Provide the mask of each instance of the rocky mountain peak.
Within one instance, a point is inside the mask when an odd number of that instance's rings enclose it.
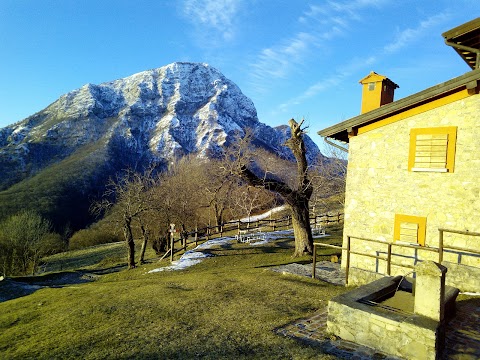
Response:
[[[17,123],[0,129],[0,191],[8,189],[13,185],[41,175],[54,166],[68,168],[74,178],[89,183],[87,176],[94,176],[98,182],[127,167],[142,169],[152,163],[169,163],[174,159],[192,153],[202,157],[214,157],[221,153],[225,144],[232,140],[236,133],[242,134],[248,127],[254,131],[256,144],[288,158],[293,158],[291,151],[282,145],[289,135],[289,128],[276,129],[259,122],[253,102],[241,92],[238,86],[208,64],[177,62],[159,68],[141,72],[124,78],[99,84],[87,84],[62,96],[48,107]],[[307,137],[308,158],[314,160],[320,153],[316,145]],[[85,167],[90,167],[92,172],[82,171]]]
[[[236,131],[241,133],[247,128],[255,129],[259,142],[288,156],[288,149],[282,149],[281,143],[285,138],[285,130],[276,130],[259,122],[254,105],[233,82],[224,77],[219,71],[207,64],[178,62],[159,68],[141,72],[128,77],[97,85],[87,84],[62,96],[44,110],[16,124],[0,129],[0,156],[10,156],[15,162],[28,163],[28,154],[36,144],[55,146],[55,158],[65,158],[81,146],[102,140],[107,146],[114,141],[129,149],[132,156],[145,156],[156,161],[164,161],[191,153],[196,153],[200,156],[209,156],[217,153]],[[309,154],[311,158],[318,156],[318,148],[312,145]]]

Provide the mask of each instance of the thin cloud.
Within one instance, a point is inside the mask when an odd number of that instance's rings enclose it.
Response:
[[[327,77],[322,79],[309,87],[299,95],[283,103],[278,106],[278,112],[287,112],[291,106],[298,105],[326,90],[329,90],[341,83],[347,78],[360,69],[373,64],[378,61],[374,56],[361,60],[357,58],[351,60],[350,64],[341,67],[339,71]]]
[[[379,7],[388,2],[388,0],[357,0],[353,1],[346,1],[342,2],[338,1],[329,1],[321,5],[310,5],[309,10],[304,13],[300,20],[302,23],[310,19],[323,20],[331,18],[335,19],[335,21],[345,21],[342,19],[352,19],[359,20],[360,18],[358,11],[367,7]]]
[[[359,11],[364,8],[371,7],[377,7],[386,2],[386,0],[358,0],[340,2],[330,1],[323,5],[310,5],[298,19],[298,23],[305,30],[281,41],[277,44],[260,51],[251,67],[252,80],[251,85],[257,93],[268,92],[276,80],[289,78],[297,67],[306,64],[311,54],[323,46],[327,46],[328,42],[345,34],[349,29],[352,22],[360,20]]]
[[[201,34],[205,36],[205,31],[211,36],[220,34],[223,40],[228,41],[232,40],[235,36],[235,27],[234,20],[240,8],[241,0],[184,0],[182,4],[182,12],[185,17],[201,31]]]
[[[253,75],[256,79],[261,80],[267,77],[280,78],[285,78],[290,72],[291,67],[302,62],[302,59],[309,50],[311,42],[315,41],[315,38],[310,34],[301,32],[294,37],[283,42],[281,45],[270,48],[263,49],[258,56],[257,63],[253,65],[254,70]]]
[[[358,71],[377,62],[381,61],[381,57],[370,57],[365,60],[353,59],[349,64],[341,67],[341,71],[321,80],[310,86],[297,96],[290,99],[278,106],[278,112],[287,112],[290,107],[297,105],[342,82],[345,78]],[[429,29],[442,23],[449,18],[447,14],[441,13],[419,22],[417,27],[407,29],[397,34],[394,41],[384,46],[382,56],[386,56],[408,46]]]
[[[435,26],[444,22],[448,18],[448,14],[442,13],[431,17],[425,20],[420,22],[416,28],[408,28],[398,33],[393,42],[385,46],[384,49],[385,53],[390,54],[396,52],[402,48],[407,47],[411,43],[415,41],[424,34],[431,28]]]

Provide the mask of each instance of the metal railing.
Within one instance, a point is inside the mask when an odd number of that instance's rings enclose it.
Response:
[[[414,269],[414,265],[405,264],[392,261],[392,247],[409,248],[424,251],[438,253],[438,260],[439,264],[443,261],[443,257],[445,250],[460,251],[474,255],[480,255],[480,250],[469,249],[450,245],[445,246],[444,241],[444,233],[451,233],[471,236],[480,237],[480,233],[475,232],[455,230],[439,228],[439,248],[431,247],[391,242],[393,243],[360,237],[347,236],[346,247],[316,242],[313,245],[312,278],[315,278],[316,272],[316,263],[317,247],[322,247],[333,248],[343,252],[346,251],[346,260],[345,267],[346,285],[348,285],[348,277],[349,277],[351,254],[368,257],[383,261],[386,261],[386,275],[391,276],[391,265],[413,269]],[[353,251],[351,248],[352,239],[355,239],[372,243],[380,244],[387,247],[385,255],[374,255],[370,253],[358,251]],[[415,255],[414,261],[423,261]],[[382,252],[377,250],[376,253]]]

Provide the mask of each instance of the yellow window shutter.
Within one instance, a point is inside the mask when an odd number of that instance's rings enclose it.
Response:
[[[426,217],[422,217],[409,215],[399,214],[395,214],[394,231],[394,241],[400,241],[410,243],[418,244],[425,247],[426,229]]]
[[[454,167],[456,140],[456,127],[439,127],[437,128],[419,128],[411,129],[410,136],[409,162],[408,167],[409,171],[426,171],[449,172],[453,172]]]

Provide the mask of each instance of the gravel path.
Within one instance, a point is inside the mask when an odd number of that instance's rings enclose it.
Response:
[[[315,278],[332,284],[344,286],[345,284],[345,274],[344,270],[341,270],[339,263],[335,263],[324,261],[319,261],[316,265],[316,276]],[[302,264],[294,263],[276,267],[271,269],[272,271],[279,272],[285,274],[292,274],[294,275],[311,277],[312,273],[312,264]]]

